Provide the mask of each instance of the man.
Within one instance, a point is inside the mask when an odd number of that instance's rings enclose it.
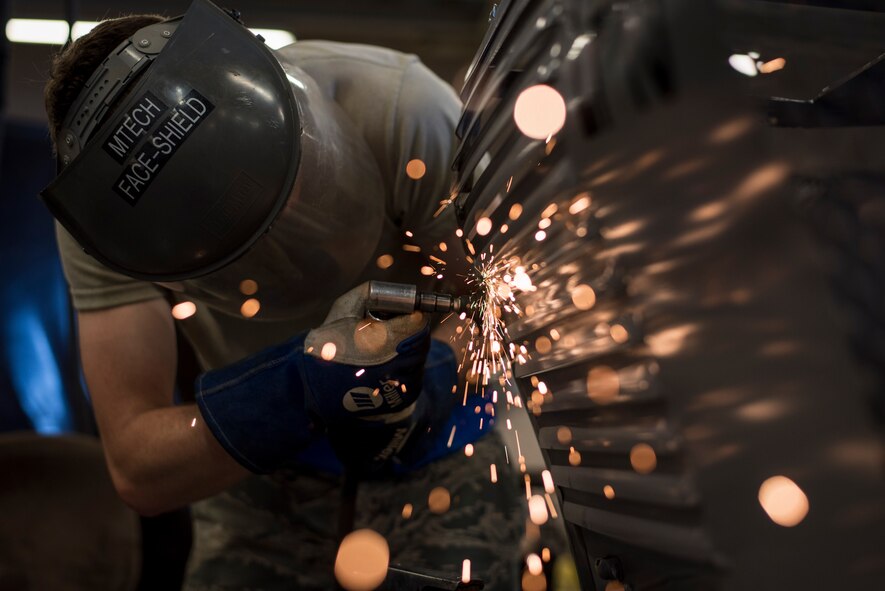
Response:
[[[432,216],[448,189],[448,172],[459,105],[454,93],[415,58],[379,48],[305,41],[272,53],[233,18],[206,0],[196,0],[182,19],[138,16],[106,21],[57,56],[46,91],[47,109],[60,164],[60,176],[42,195],[59,222],[59,246],[79,321],[82,360],[113,481],[123,499],[143,514],[153,514],[194,502],[195,540],[186,589],[330,589],[342,468],[364,477],[356,505],[356,527],[372,527],[387,537],[393,563],[458,573],[465,558],[489,588],[513,589],[514,540],[523,521],[506,487],[488,482],[489,463],[504,469],[503,449],[490,437],[477,440],[474,456],[452,455],[494,423],[483,402],[454,400],[454,358],[449,348],[428,338],[427,318],[419,313],[380,321],[364,320],[367,279],[415,282],[429,255],[455,246],[451,216]],[[175,330],[166,298],[196,303],[196,313],[179,324],[206,372],[197,382],[197,404],[172,404],[176,366]],[[434,487],[445,487],[450,507],[427,507],[428,494]],[[407,164],[420,158],[419,173],[406,174]]]

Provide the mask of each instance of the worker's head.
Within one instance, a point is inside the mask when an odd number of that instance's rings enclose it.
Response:
[[[77,41],[56,59],[45,98],[60,169],[59,176],[41,195],[58,220],[87,251],[110,268],[137,278],[161,282],[197,281],[203,298],[229,299],[223,294],[244,279],[263,274],[275,277],[289,305],[297,305],[308,290],[311,296],[340,293],[360,274],[372,254],[382,231],[382,200],[365,198],[381,186],[376,163],[365,143],[349,125],[340,125],[340,114],[307,74],[270,50],[235,17],[206,0],[195,0],[184,17],[166,20],[148,15],[108,21]],[[267,295],[269,278],[260,289]]]

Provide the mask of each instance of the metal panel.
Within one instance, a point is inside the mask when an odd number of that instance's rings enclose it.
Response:
[[[800,36],[778,4],[663,0],[603,1],[503,1],[477,54],[462,92],[465,108],[457,131],[462,141],[454,163],[460,193],[454,201],[463,225],[465,244],[480,272],[496,259],[524,269],[533,285],[515,291],[517,305],[501,307],[508,337],[525,359],[513,365],[512,378],[528,409],[558,490],[584,589],[605,588],[616,574],[635,589],[800,588],[876,584],[885,570],[885,517],[881,430],[865,400],[881,386],[881,372],[871,375],[866,357],[882,359],[881,331],[872,328],[885,275],[872,211],[885,189],[881,174],[834,182],[853,168],[852,158],[829,155],[813,135],[769,126],[766,95],[752,96],[767,83],[747,78],[728,67],[729,50],[753,51],[753,20],[766,13],[782,20],[765,23],[766,39],[778,30],[784,47]],[[543,139],[531,139],[515,125],[514,109],[524,90],[540,83],[554,87],[566,104],[566,125]],[[801,490],[785,504],[801,513],[803,497],[812,509],[793,527],[778,526],[765,512],[774,509],[760,497],[763,481],[785,475]],[[878,134],[864,131],[840,141],[850,154],[872,148]],[[822,235],[854,252],[857,235],[867,240],[865,266],[831,248]],[[842,290],[830,289],[833,260],[842,272]],[[862,314],[843,313],[841,290]],[[814,63],[800,60],[798,77],[813,75]],[[840,160],[812,174],[808,162]],[[862,356],[847,345],[852,337],[864,347]],[[839,572],[809,567],[836,562]]]

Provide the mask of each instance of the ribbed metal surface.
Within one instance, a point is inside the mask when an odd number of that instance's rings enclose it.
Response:
[[[884,485],[873,461],[846,479],[832,452],[857,440],[869,443],[874,458],[882,449],[864,399],[871,385],[843,338],[850,332],[842,317],[830,314],[835,297],[826,284],[826,249],[813,238],[795,205],[797,156],[780,150],[757,99],[750,98],[745,79],[729,68],[720,28],[726,19],[707,2],[679,1],[514,1],[501,3],[461,92],[466,107],[458,129],[462,142],[455,161],[460,195],[456,201],[468,248],[479,267],[492,256],[526,268],[534,287],[516,295],[523,314],[503,312],[511,341],[527,349],[530,358],[512,369],[556,483],[584,588],[604,588],[594,561],[616,555],[635,589],[808,588],[840,580],[840,575],[812,573],[802,565],[837,558],[858,582],[872,581],[885,566],[876,557],[884,511],[874,508]],[[530,140],[514,124],[514,107],[521,92],[538,83],[555,87],[567,104],[566,126],[545,140]],[[813,512],[794,529],[772,525],[756,498],[762,481],[775,474],[790,474],[808,495]],[[827,515],[840,508],[837,490],[849,480],[859,487],[845,502],[869,521],[834,528]],[[477,232],[477,221],[489,219],[492,232]],[[834,540],[851,530],[851,549]]]

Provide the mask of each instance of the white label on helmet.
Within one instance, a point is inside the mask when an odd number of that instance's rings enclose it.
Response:
[[[105,151],[120,164],[124,162],[138,142],[140,137],[144,135],[159,117],[168,110],[168,106],[148,90],[133,106],[119,125],[108,138],[103,147]]]
[[[162,169],[193,132],[209,116],[215,106],[195,90],[191,90],[180,102],[169,111],[135,153],[126,160],[122,173],[113,186],[114,191],[131,205],[135,206]],[[105,149],[115,159],[118,152],[116,144]]]

